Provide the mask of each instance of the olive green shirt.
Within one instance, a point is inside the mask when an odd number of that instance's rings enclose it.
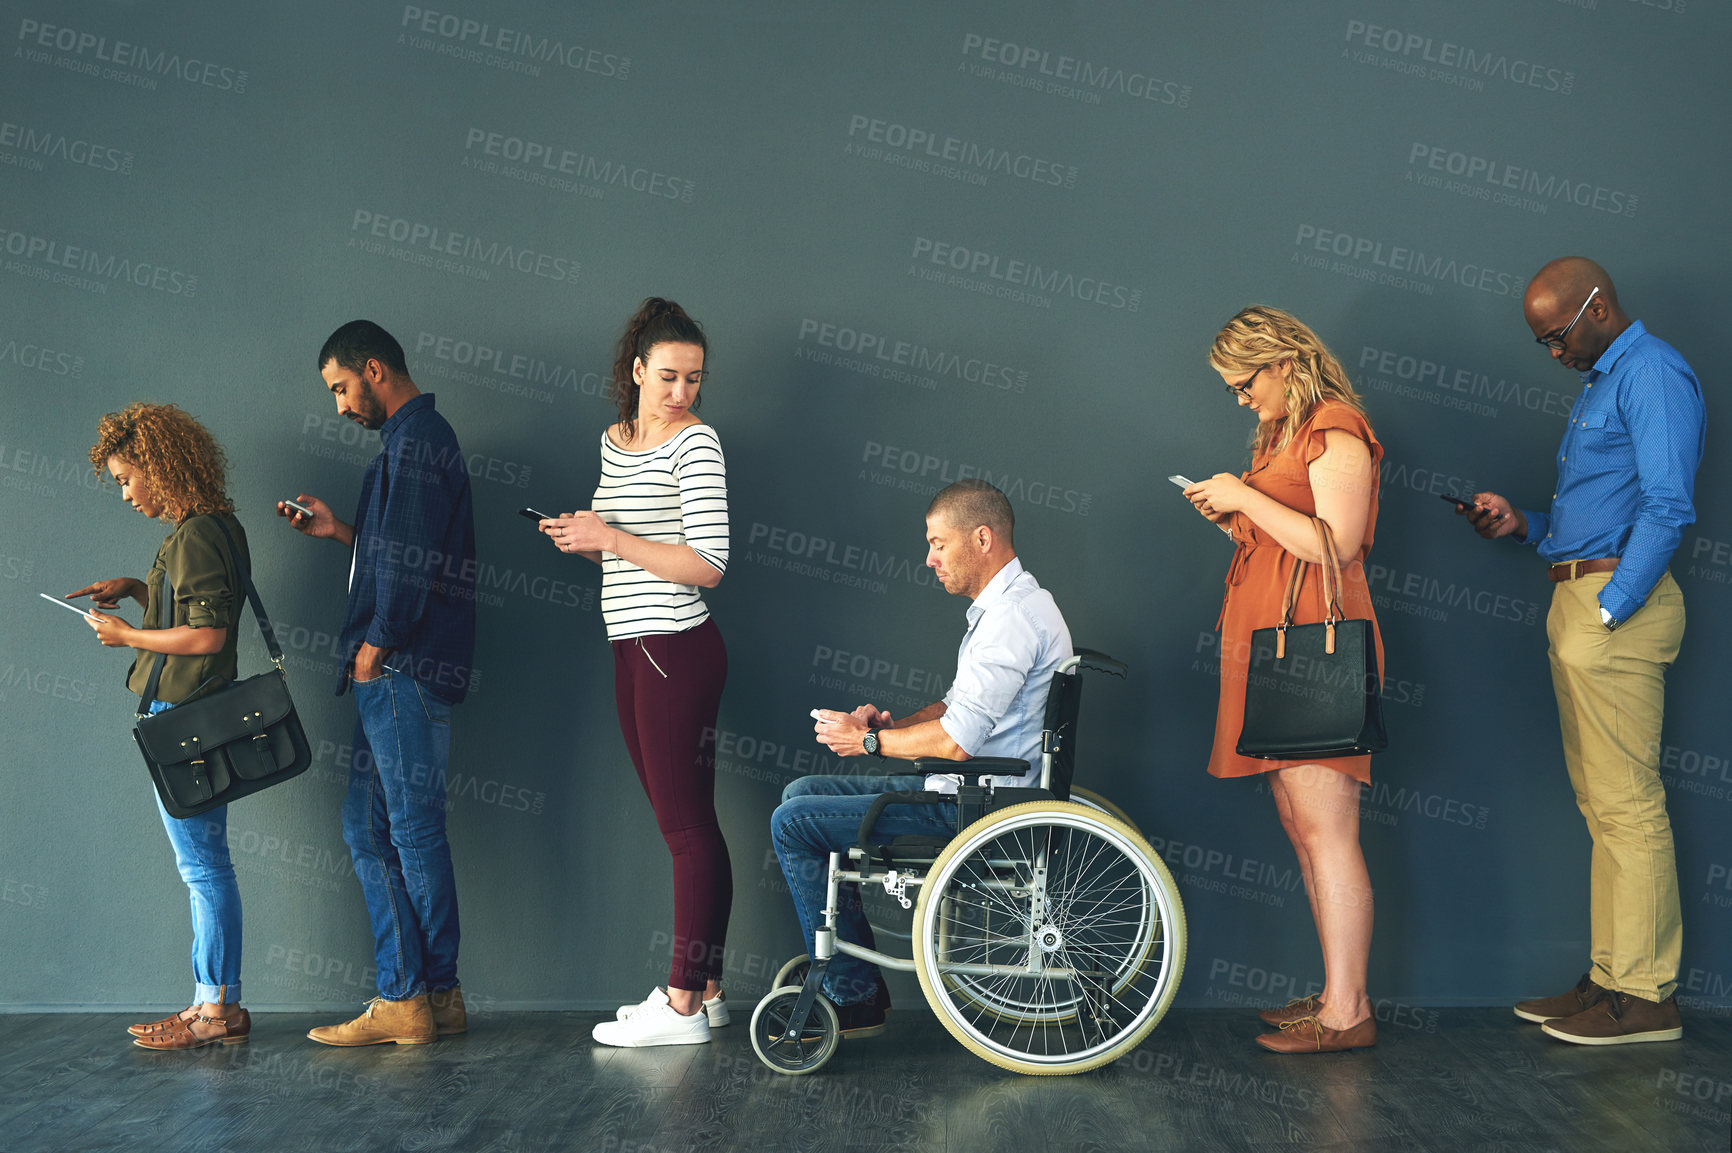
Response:
[[[240,563],[251,566],[245,530],[231,513],[194,515],[183,520],[164,541],[147,576],[147,602],[140,627],[146,629],[180,626],[226,628],[228,633],[220,650],[206,655],[167,655],[155,697],[161,701],[180,703],[211,678],[219,678],[219,685],[237,679],[237,626],[246,602],[245,586],[230,559],[229,543],[217,521],[226,526],[240,552]],[[159,654],[138,649],[126,685],[133,694],[143,693]],[[162,603],[165,574],[174,594],[172,617],[165,623]]]

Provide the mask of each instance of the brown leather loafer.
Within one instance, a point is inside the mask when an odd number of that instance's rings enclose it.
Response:
[[[1586,1010],[1608,991],[1592,980],[1589,974],[1584,974],[1572,990],[1555,996],[1528,1000],[1517,1003],[1514,1007],[1514,1014],[1524,1020],[1542,1024],[1546,1021],[1571,1017]]]
[[[128,1033],[135,1037],[143,1036],[168,1030],[191,1019],[185,1014],[195,1014],[198,1006],[194,1005],[163,1019],[147,1023],[134,1024],[127,1027]]]
[[[1335,1052],[1374,1046],[1376,1042],[1376,1024],[1374,1016],[1369,1015],[1364,1019],[1344,1030],[1334,1030],[1322,1025],[1316,1017],[1309,1016],[1281,1024],[1279,1033],[1265,1034],[1257,1038],[1258,1044],[1271,1051],[1282,1053],[1308,1053]]]
[[[250,1013],[243,1008],[228,1017],[209,1017],[202,1014],[188,1020],[174,1018],[174,1026],[152,1033],[135,1037],[133,1042],[136,1046],[159,1051],[194,1049],[215,1044],[229,1045],[247,1042],[250,1035]],[[221,1031],[201,1037],[191,1029],[195,1022],[221,1026]]]
[[[1680,1040],[1683,1034],[1681,1019],[1674,995],[1658,1003],[1615,991],[1606,991],[1592,1005],[1572,1017],[1544,1022],[1541,1030],[1556,1039],[1582,1045],[1607,1045]]]
[[[1315,1015],[1323,1007],[1323,1003],[1316,994],[1289,1001],[1285,1006],[1261,1010],[1258,1015],[1263,1022],[1272,1026],[1279,1026],[1284,1023]]]

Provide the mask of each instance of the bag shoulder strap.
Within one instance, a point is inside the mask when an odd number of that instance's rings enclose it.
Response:
[[[1317,538],[1320,557],[1318,562],[1295,561],[1288,579],[1283,599],[1281,630],[1292,626],[1294,612],[1307,569],[1314,566],[1318,569],[1322,585],[1320,592],[1324,622],[1331,625],[1343,617],[1340,601],[1342,583],[1341,568],[1332,529],[1321,517],[1311,517],[1311,522]]]
[[[279,672],[283,673],[283,654],[270,621],[250,575],[250,564],[243,566],[240,562],[240,555],[233,536],[220,518],[212,516],[228,544],[228,559],[244,585],[248,601],[253,611],[271,659]],[[138,714],[142,716],[155,696],[168,654],[158,653],[146,685],[139,698]],[[159,605],[159,627],[168,627],[172,627],[174,602],[172,585],[165,565],[162,596]],[[160,622],[165,611],[169,622],[166,626]]]

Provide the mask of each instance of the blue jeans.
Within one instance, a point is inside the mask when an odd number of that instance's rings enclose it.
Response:
[[[241,995],[242,906],[226,837],[226,805],[184,820],[170,816],[158,797],[157,805],[176,859],[178,871],[189,889],[194,940],[191,954],[195,979],[194,1004],[239,1003]],[[154,701],[148,711],[153,715],[169,707],[166,702]]]
[[[877,794],[892,791],[917,791],[925,788],[922,775],[880,776],[823,775],[803,777],[789,784],[771,818],[772,842],[797,911],[806,948],[811,949],[816,929],[821,926],[827,886],[828,854],[855,845],[861,821]],[[904,835],[947,835],[956,832],[957,808],[954,800],[935,804],[889,806],[873,828],[881,839]],[[824,992],[836,1005],[851,1005],[871,997],[878,980],[877,966],[837,951],[825,973]],[[837,937],[867,947],[875,947],[873,935],[863,912],[857,885],[844,884],[838,895]]]
[[[455,884],[445,820],[450,707],[405,673],[386,670],[375,680],[350,683],[358,714],[348,789],[342,808],[343,833],[350,850],[374,934],[378,987],[385,1000],[405,1000],[423,992],[447,990],[458,983],[456,968],[460,932]]]

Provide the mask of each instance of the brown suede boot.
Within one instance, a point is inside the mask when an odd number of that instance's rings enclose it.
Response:
[[[437,1030],[425,993],[400,1001],[390,1001],[380,997],[370,1001],[364,1014],[346,1023],[315,1028],[307,1034],[310,1039],[328,1045],[346,1047],[385,1043],[410,1044],[424,1044],[436,1040]]]
[[[438,1036],[466,1033],[467,1028],[467,1013],[460,986],[454,986],[448,990],[430,991],[427,995]]]

